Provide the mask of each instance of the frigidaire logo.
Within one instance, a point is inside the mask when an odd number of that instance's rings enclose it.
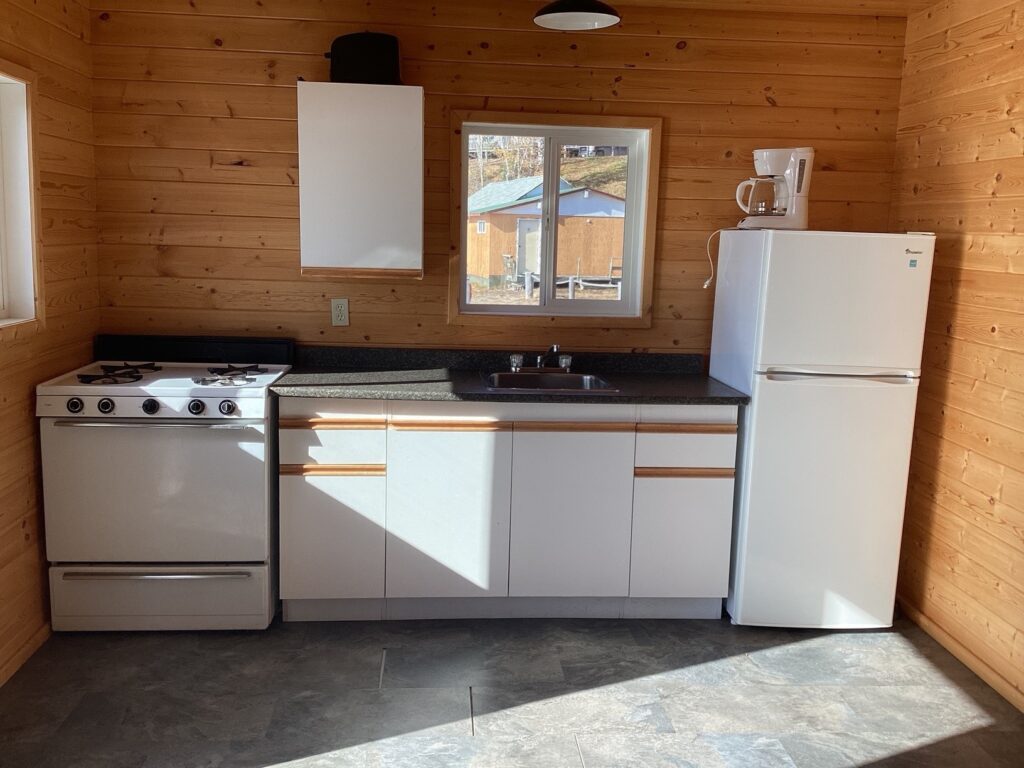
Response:
[[[914,250],[908,248],[904,250],[907,255],[920,255],[924,252],[920,251]]]

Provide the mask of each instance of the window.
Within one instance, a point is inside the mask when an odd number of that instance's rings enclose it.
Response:
[[[33,204],[35,199],[32,173],[29,106],[31,74],[14,65],[0,61],[0,325],[35,318],[35,274],[36,248]]]
[[[642,318],[649,315],[660,121],[656,119],[477,113],[455,115],[462,147],[454,177],[461,180],[459,273],[452,276],[458,283],[458,315],[501,315],[554,317]]]

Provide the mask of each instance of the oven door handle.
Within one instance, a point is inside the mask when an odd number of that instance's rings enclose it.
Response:
[[[179,429],[184,428],[193,429],[230,430],[258,430],[264,426],[263,422],[249,423],[233,423],[183,422],[178,423],[153,421],[141,422],[119,421],[82,421],[67,419],[53,421],[54,426],[61,427],[85,427],[159,429]]]
[[[201,572],[179,571],[154,573],[148,572],[106,571],[69,571],[62,574],[63,581],[128,580],[199,580],[232,579],[251,579],[252,573],[245,571],[229,571]]]

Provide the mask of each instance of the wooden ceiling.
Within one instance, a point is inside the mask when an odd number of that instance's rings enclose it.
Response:
[[[612,6],[619,8],[634,6],[661,7],[681,9],[687,8],[734,11],[797,13],[823,13],[841,15],[906,16],[938,4],[944,0],[607,0]]]

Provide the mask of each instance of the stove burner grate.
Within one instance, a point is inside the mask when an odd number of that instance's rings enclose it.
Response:
[[[249,374],[267,373],[267,369],[254,365],[237,366],[229,364],[225,367],[212,367],[207,369],[211,376],[197,376],[192,379],[194,384],[205,385],[240,386],[256,382],[256,377]]]
[[[100,365],[101,374],[78,374],[79,383],[98,385],[123,384],[138,382],[143,379],[143,372],[155,372],[161,370],[161,366],[158,366],[154,363],[144,363],[130,364],[126,362],[120,365]]]

